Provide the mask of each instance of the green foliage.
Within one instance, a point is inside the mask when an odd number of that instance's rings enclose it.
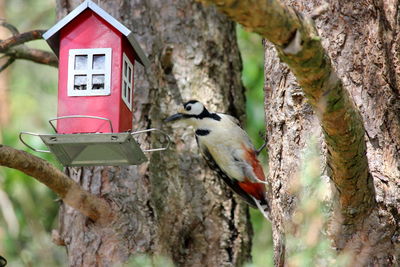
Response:
[[[56,197],[49,189],[33,179],[15,170],[0,167],[0,254],[8,260],[8,266],[59,266],[65,262],[65,253],[63,249],[56,246],[51,242],[51,231],[56,225],[56,218],[58,205],[55,201]],[[19,131],[27,131],[43,133],[51,132],[46,122],[49,118],[56,116],[57,69],[21,60],[13,64],[9,69],[9,95],[11,114],[10,123],[1,128],[0,137],[1,143],[23,150],[28,150],[18,139]],[[6,2],[7,21],[17,27],[21,32],[36,29],[46,29],[55,22],[54,4],[52,0],[11,0]],[[27,45],[34,48],[48,49],[44,41],[36,41]],[[44,148],[39,139],[30,139],[29,141],[33,146]],[[52,156],[47,153],[40,156],[57,164]]]
[[[264,55],[261,37],[259,35],[245,31],[241,26],[237,26],[237,30],[238,42],[242,58],[243,65],[242,78],[244,85],[246,88],[246,105],[247,125],[246,129],[256,146],[261,146],[263,142],[259,135],[260,132],[265,133],[264,98],[263,86],[264,82],[263,76],[264,68]]]
[[[131,258],[127,263],[122,265],[122,266],[127,267],[138,267],[136,266],[145,267],[174,267],[174,265],[171,260],[166,257],[164,257],[159,255],[151,256],[144,254],[140,255],[138,255]]]
[[[246,89],[246,113],[247,117],[246,124],[246,130],[250,136],[256,147],[260,147],[264,142],[258,133],[265,133],[264,98],[263,88],[264,82],[264,55],[262,43],[262,39],[259,35],[245,31],[239,24],[237,30],[238,41],[243,63],[242,80]],[[246,267],[273,266],[273,257],[272,234],[271,225],[265,219],[259,211],[255,209],[250,209],[251,218],[254,230],[253,244],[252,249],[252,263],[248,263]],[[266,173],[268,169],[265,163],[262,165]],[[262,162],[266,162],[265,157],[261,156],[260,158]]]
[[[331,208],[329,183],[328,185],[327,177],[321,177],[320,158],[320,150],[317,138],[313,136],[309,141],[303,157],[300,172],[297,179],[293,183],[291,189],[291,193],[299,198],[298,204],[293,214],[292,219],[286,227],[287,231],[286,236],[287,264],[294,267],[317,266],[348,266],[346,255],[342,256],[337,256],[336,252],[332,249],[331,244],[326,233],[327,222],[329,221],[328,214]]]

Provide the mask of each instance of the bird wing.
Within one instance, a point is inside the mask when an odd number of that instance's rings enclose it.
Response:
[[[238,119],[230,115],[221,113],[217,113],[220,117],[224,117],[228,119],[235,124],[240,127],[241,127],[240,122]]]
[[[267,220],[271,221],[270,214],[270,207],[265,194],[265,189],[264,184],[260,183],[254,183],[247,180],[243,182],[239,182],[238,180],[230,178],[218,165],[215,161],[211,154],[205,146],[202,146],[201,151],[202,154],[210,168],[218,173],[219,177],[230,187],[230,189],[240,196],[244,201],[252,207],[260,210],[263,215]]]
[[[266,181],[262,166],[257,158],[257,154],[255,150],[254,149],[250,147],[250,148],[243,144],[242,145],[242,150],[244,153],[239,157],[243,167],[242,167],[245,177],[247,177],[251,182],[256,183],[262,183],[266,184],[265,179]]]
[[[230,178],[218,165],[209,151],[206,146],[201,146],[196,137],[196,139],[200,148],[200,150],[208,165],[211,169],[217,172],[219,176],[231,189],[233,191],[237,194],[252,207],[257,208],[257,206],[255,202],[255,199],[250,196],[239,184],[239,182],[235,179]]]

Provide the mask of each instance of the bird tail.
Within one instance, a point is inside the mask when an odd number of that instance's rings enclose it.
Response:
[[[252,197],[257,207],[265,218],[270,221],[271,221],[270,212],[270,208],[268,204],[268,202],[261,204],[261,201],[253,197]]]

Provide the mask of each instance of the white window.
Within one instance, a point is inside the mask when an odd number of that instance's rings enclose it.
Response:
[[[111,58],[112,48],[94,48],[92,49],[70,49],[69,52],[68,79],[68,96],[87,96],[106,95],[110,95]]]
[[[125,103],[130,110],[132,111],[132,103],[133,83],[133,66],[129,59],[126,55],[127,54],[123,53],[123,60],[122,81],[122,98]]]

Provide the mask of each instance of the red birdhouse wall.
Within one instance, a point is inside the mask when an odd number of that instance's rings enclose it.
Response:
[[[60,30],[59,73],[58,117],[79,115],[100,117],[108,119],[112,122],[113,132],[124,132],[132,129],[132,111],[134,76],[133,77],[134,55],[133,48],[122,34],[106,21],[88,8]],[[81,133],[112,132],[107,121],[90,118],[68,118],[57,120],[57,131],[64,134]]]

